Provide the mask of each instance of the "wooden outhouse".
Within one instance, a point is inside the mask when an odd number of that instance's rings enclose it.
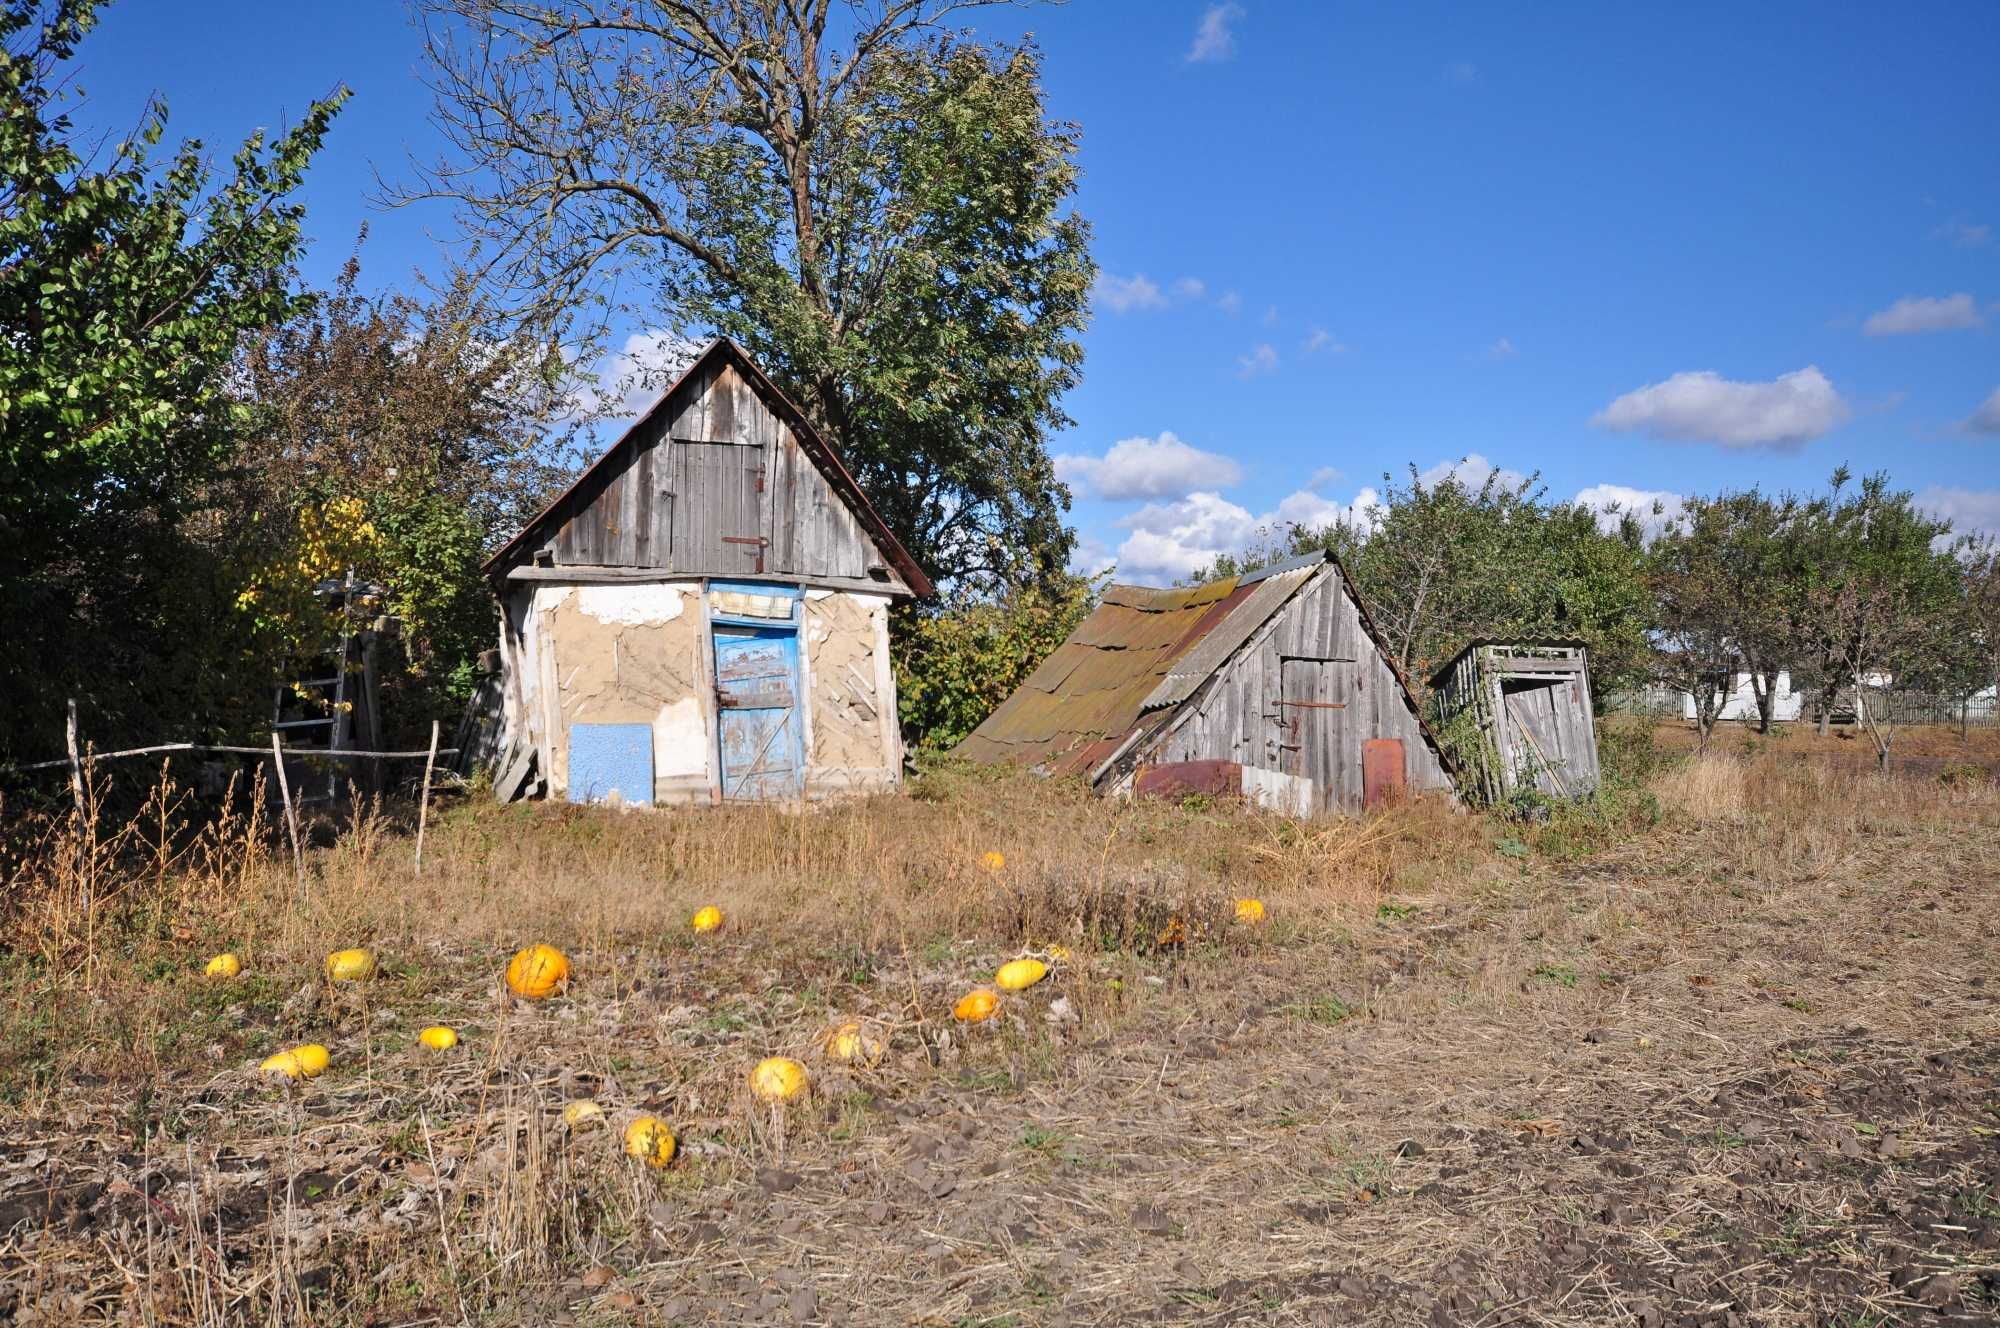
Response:
[[[1600,778],[1586,650],[1580,642],[1498,642],[1481,640],[1469,645],[1431,679],[1436,727],[1456,759],[1464,792],[1490,802],[1502,801],[1529,787],[1554,797],[1582,796],[1597,789]]]
[[[888,788],[900,780],[903,755],[888,644],[891,601],[931,593],[930,582],[868,501],[829,443],[733,341],[713,342],[635,425],[486,565],[501,604],[502,730],[497,793],[504,799],[540,788],[556,798],[634,804],[816,798]]]
[[[1297,815],[1361,809],[1406,793],[1453,788],[1450,775],[1413,695],[1340,563],[1329,553],[1315,553],[1244,575],[1171,590],[1113,584],[1088,619],[956,750],[972,759],[1087,777],[1101,792],[1120,794],[1231,793]]]

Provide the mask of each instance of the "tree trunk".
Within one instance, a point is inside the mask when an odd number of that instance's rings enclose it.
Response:
[[[1759,715],[1758,733],[1769,734],[1775,707],[1775,693],[1776,681],[1775,674],[1754,667],[1751,671],[1752,684]]]

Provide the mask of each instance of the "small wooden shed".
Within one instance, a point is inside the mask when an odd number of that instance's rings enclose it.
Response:
[[[1092,613],[1022,686],[959,745],[958,752],[983,763],[1014,763],[1050,773],[1084,775],[1102,792],[1116,794],[1234,793],[1293,815],[1359,810],[1410,792],[1452,789],[1452,780],[1412,693],[1340,563],[1320,551],[1244,575],[1173,590],[1113,584]]]
[[[889,610],[894,599],[931,594],[931,583],[868,501],[829,443],[736,344],[713,341],[640,421],[485,565],[501,604],[502,752],[496,790],[503,799],[543,787],[551,797],[636,804],[817,798],[882,789],[900,781],[903,754],[889,651]]]
[[[1469,795],[1497,803],[1530,786],[1552,797],[1584,796],[1598,788],[1600,772],[1585,646],[1575,641],[1505,642],[1482,640],[1469,645],[1431,679],[1437,729],[1458,761],[1462,789]]]

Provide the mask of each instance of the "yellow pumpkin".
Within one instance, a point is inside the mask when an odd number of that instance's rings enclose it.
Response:
[[[1047,964],[1032,958],[1022,958],[1010,962],[1000,967],[995,976],[994,983],[1004,991],[1017,992],[1032,986],[1044,979],[1048,971]]]
[[[600,1122],[604,1120],[604,1111],[594,1099],[583,1098],[571,1101],[564,1108],[561,1117],[565,1125],[573,1129],[579,1129],[589,1124]]]
[[[506,984],[516,994],[529,999],[542,999],[554,993],[566,984],[570,975],[570,965],[563,953],[552,946],[538,943],[516,953],[506,969]]]
[[[455,1030],[448,1026],[429,1026],[420,1031],[419,1040],[424,1047],[439,1051],[450,1050],[458,1045],[459,1038]]]
[[[265,1072],[280,1074],[290,1079],[299,1080],[313,1077],[324,1071],[330,1062],[330,1054],[325,1046],[318,1044],[306,1044],[274,1055],[262,1062],[260,1069]]]
[[[805,1067],[798,1061],[785,1057],[771,1057],[760,1062],[751,1072],[749,1081],[752,1092],[761,1102],[778,1103],[791,1100],[808,1086],[809,1078]]]
[[[625,1129],[623,1144],[626,1154],[642,1161],[655,1168],[663,1168],[672,1160],[678,1144],[668,1124],[657,1117],[648,1115],[636,1119]]]
[[[1177,914],[1173,914],[1166,925],[1157,935],[1157,943],[1162,949],[1186,945],[1188,938],[1188,929],[1183,919]]]
[[[1003,854],[996,850],[990,850],[982,855],[981,864],[989,872],[997,873],[1005,869],[1006,860]]]
[[[859,1022],[848,1022],[837,1027],[829,1035],[826,1042],[826,1052],[831,1059],[851,1063],[875,1064],[882,1058],[885,1048],[880,1039],[870,1035]]]
[[[723,913],[718,907],[711,905],[700,909],[691,917],[691,928],[697,934],[713,933],[723,925]]]
[[[978,988],[968,993],[957,1002],[953,1011],[954,1017],[961,1022],[974,1023],[983,1021],[991,1017],[998,1008],[999,1000],[997,994],[987,988]]]
[[[357,982],[370,980],[377,972],[376,956],[368,949],[359,947],[336,951],[328,955],[325,964],[327,975],[332,981],[347,982]]]
[[[215,956],[208,961],[204,969],[205,976],[213,978],[233,978],[239,975],[241,970],[241,960],[233,953],[225,952]]]
[[[1235,902],[1235,920],[1240,923],[1255,924],[1263,922],[1266,916],[1265,907],[1261,900],[1254,898],[1241,898]]]

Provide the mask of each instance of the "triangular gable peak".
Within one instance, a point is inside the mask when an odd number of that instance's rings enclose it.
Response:
[[[677,577],[767,578],[875,588],[891,594],[931,595],[932,583],[884,523],[824,436],[734,342],[720,338],[709,345],[644,416],[485,565],[496,582],[521,568],[624,569]]]

